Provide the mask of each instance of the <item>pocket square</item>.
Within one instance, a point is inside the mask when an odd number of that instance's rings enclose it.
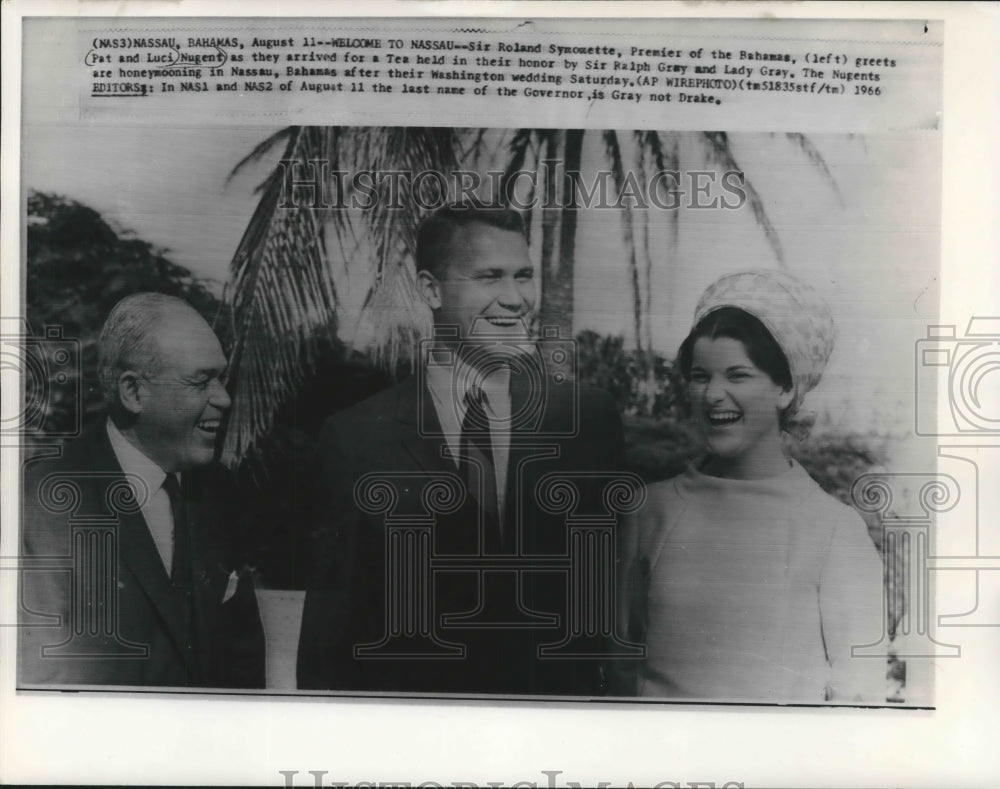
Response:
[[[223,605],[235,595],[239,581],[239,575],[237,571],[233,570],[229,576],[227,584],[222,600]]]

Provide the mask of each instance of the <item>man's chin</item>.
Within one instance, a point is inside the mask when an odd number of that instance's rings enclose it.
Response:
[[[192,447],[187,459],[186,465],[190,468],[195,468],[207,465],[213,462],[216,456],[217,450],[218,439],[214,436],[210,438],[200,436],[197,445]]]

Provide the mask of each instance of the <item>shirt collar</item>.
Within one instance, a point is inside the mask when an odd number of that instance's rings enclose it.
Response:
[[[128,474],[132,474],[143,480],[147,487],[149,496],[155,494],[162,486],[168,474],[159,465],[128,440],[109,417],[107,424],[107,432],[114,452],[123,471]]]
[[[454,403],[458,410],[456,414],[459,424],[464,417],[465,405],[465,396],[473,382],[478,382],[486,396],[488,406],[496,417],[505,418],[509,416],[509,405],[510,369],[505,365],[499,365],[484,379],[473,371],[470,366],[454,353],[451,358],[455,361],[448,363],[436,361],[433,351],[427,359],[426,374],[427,386],[439,411],[442,406]]]

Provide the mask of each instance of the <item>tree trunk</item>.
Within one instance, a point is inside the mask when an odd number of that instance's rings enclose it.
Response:
[[[538,310],[538,325],[546,327],[555,326],[560,328],[561,308],[559,302],[556,255],[560,217],[558,205],[560,193],[555,174],[559,144],[560,132],[546,132],[542,138],[543,142],[540,152],[539,170],[543,173],[543,190],[541,216],[541,248],[540,263],[541,285],[540,302]]]
[[[582,158],[583,130],[566,130],[565,135],[561,207],[558,217],[558,256],[550,254],[550,261],[543,260],[541,315],[541,325],[558,327],[560,337],[573,338],[573,310],[575,242],[578,213],[577,186]]]

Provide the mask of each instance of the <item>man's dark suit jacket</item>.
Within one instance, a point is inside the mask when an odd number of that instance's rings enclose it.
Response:
[[[112,589],[110,568],[98,567],[91,582],[105,588],[103,595],[116,595],[118,631],[75,641],[44,656],[41,649],[69,641],[74,627],[87,630],[98,606],[109,605],[100,594],[84,594],[91,610],[73,614],[73,580],[68,570],[30,569],[38,564],[68,567],[73,523],[83,523],[86,517],[106,517],[114,514],[106,491],[125,480],[103,422],[66,447],[62,457],[26,463],[21,544],[26,568],[21,577],[19,685],[104,685],[242,688],[265,686],[265,649],[263,629],[250,574],[242,574],[234,594],[223,603],[231,572],[245,567],[236,549],[239,524],[232,514],[229,476],[220,465],[182,474],[182,489],[192,542],[193,577],[192,606],[185,606],[175,592],[141,511],[117,516],[117,579]],[[58,488],[42,489],[62,479],[71,479],[80,499],[66,512],[54,512],[61,500]],[[91,657],[65,656],[66,652],[91,652]]]
[[[418,377],[413,376],[330,418],[323,427],[318,446],[320,511],[315,557],[318,568],[305,602],[298,658],[299,688],[421,693],[600,695],[603,691],[603,663],[598,659],[538,659],[538,646],[560,642],[567,632],[568,574],[555,571],[523,573],[520,577],[521,603],[530,610],[551,616],[548,625],[529,629],[441,627],[443,615],[472,611],[481,604],[476,571],[435,572],[433,585],[434,629],[442,641],[465,645],[465,657],[440,661],[420,658],[356,659],[352,646],[379,642],[386,631],[386,527],[383,515],[364,512],[355,504],[354,486],[366,473],[417,474],[413,484],[398,483],[396,514],[421,511],[419,474],[455,474],[453,459],[442,455],[443,437],[431,437],[441,426],[426,387],[420,394]],[[572,395],[565,391],[550,392],[538,422],[512,430],[512,446],[508,472],[503,552],[558,557],[568,556],[568,531],[564,516],[543,511],[533,495],[537,481],[549,472],[621,472],[625,451],[621,421],[611,398],[602,390],[579,388],[577,435],[534,440],[571,417]],[[477,503],[469,496],[457,512],[438,516],[432,532],[433,556],[465,556],[478,553]],[[533,446],[558,447],[558,456],[532,460]],[[490,578],[512,591],[517,575],[509,573]],[[599,488],[584,485],[583,498],[599,494]],[[510,537],[520,527],[520,547]]]

